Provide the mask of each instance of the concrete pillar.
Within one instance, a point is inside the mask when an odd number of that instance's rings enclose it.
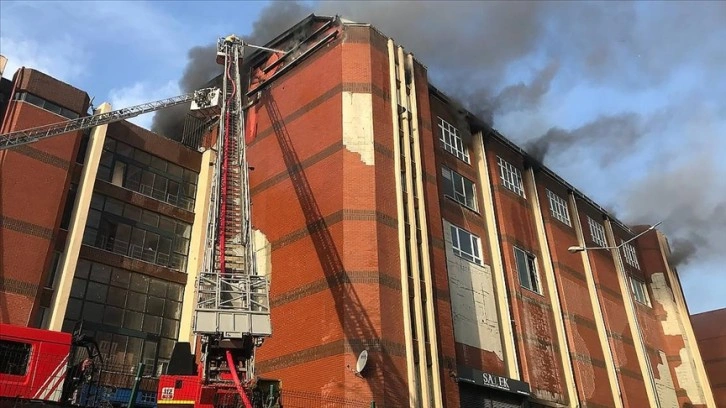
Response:
[[[61,332],[82,242],[96,179],[97,172],[104,146],[108,125],[102,125],[93,128],[90,134],[83,167],[70,221],[65,247],[59,263],[60,272],[57,278],[58,284],[52,298],[51,303],[49,330]],[[110,112],[112,106],[108,103],[103,103],[93,114],[98,114]]]

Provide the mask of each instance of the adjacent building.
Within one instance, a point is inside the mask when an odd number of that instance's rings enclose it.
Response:
[[[186,292],[193,296],[193,289],[199,245],[191,236],[200,234],[195,223],[197,193],[206,189],[198,183],[202,154],[179,143],[159,136],[128,122],[124,121],[0,151],[0,320],[14,324],[72,332],[82,320],[83,330],[97,339],[109,369],[131,372],[140,361],[146,363],[148,374],[163,372],[183,323],[182,315],[191,313],[184,301]],[[89,97],[85,92],[33,69],[21,68],[0,89],[9,89],[0,134],[88,115]],[[103,104],[96,112],[111,111],[109,104]],[[187,318],[186,328],[180,332],[188,338],[189,322]]]
[[[272,336],[260,347],[255,364],[261,376],[281,379],[283,389],[304,391],[345,402],[348,406],[411,407],[715,407],[714,401],[676,272],[668,262],[668,241],[658,230],[629,241],[646,227],[627,226],[428,82],[427,68],[400,45],[371,26],[333,17],[311,15],[267,44],[271,48],[293,50],[284,57],[259,50],[248,57],[247,138],[258,268],[271,279]],[[201,265],[214,149],[191,149],[125,122],[0,152],[0,254],[2,321],[69,331],[79,321],[103,342],[107,355],[126,365],[143,360],[162,372],[174,339],[190,340],[195,277]],[[28,68],[16,72],[2,133],[87,113],[87,94]],[[359,373],[356,362],[365,349],[368,362]],[[618,251],[572,248],[618,246]]]
[[[697,342],[702,353],[703,360],[711,385],[716,403],[718,407],[726,407],[726,309],[720,309],[691,315],[691,319]]]

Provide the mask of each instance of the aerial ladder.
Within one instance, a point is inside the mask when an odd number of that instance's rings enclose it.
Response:
[[[250,408],[249,388],[255,383],[254,365],[255,351],[271,333],[269,301],[269,284],[267,277],[257,274],[254,257],[249,184],[249,172],[244,134],[244,112],[240,71],[245,46],[283,54],[283,51],[248,44],[238,37],[232,35],[218,40],[217,47],[217,61],[224,69],[221,88],[206,88],[182,95],[108,112],[23,130],[0,134],[0,152],[60,135],[112,123],[189,102],[193,112],[218,112],[219,120],[212,190],[212,203],[209,208],[203,267],[196,282],[196,300],[193,330],[200,340],[199,367],[193,375],[169,375],[160,381],[158,403],[175,404],[183,381],[189,379],[183,403],[177,405],[211,406],[218,405],[220,390],[234,390],[242,406]],[[165,386],[171,380],[172,387]]]

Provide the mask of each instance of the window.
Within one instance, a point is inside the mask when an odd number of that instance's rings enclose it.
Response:
[[[454,254],[473,263],[482,264],[480,244],[480,238],[463,229],[457,227],[451,224],[450,229],[452,240],[452,247]]]
[[[514,247],[514,251],[518,274],[521,286],[537,293],[541,293],[540,288],[536,264],[536,260],[535,256],[516,247]]]
[[[635,248],[630,244],[626,244],[624,240],[621,240],[621,243],[624,257],[627,263],[631,266],[637,269],[640,269],[638,260]]]
[[[588,216],[588,222],[590,229],[592,241],[605,248],[607,245],[604,228],[603,225],[598,223]]]
[[[551,212],[553,217],[566,224],[569,226],[571,226],[570,218],[568,209],[567,204],[565,200],[549,190],[546,191],[549,201]]]
[[[500,157],[497,157],[498,164],[500,171],[500,176],[503,186],[521,196],[525,197],[521,173],[520,170],[504,160]]]
[[[63,107],[56,105],[56,104],[34,95],[27,92],[20,92],[15,94],[15,99],[22,101],[27,102],[40,108],[65,117],[69,119],[75,119],[79,117],[79,114]]]
[[[102,353],[110,365],[132,365],[140,361],[150,362],[148,369],[153,371],[154,365],[168,360],[171,356],[172,349],[179,332],[184,288],[183,285],[151,277],[131,271],[112,267],[83,259],[79,259],[65,316],[64,331],[71,330],[77,321],[84,318],[84,326],[97,331],[95,335]]]
[[[468,164],[470,162],[470,158],[468,150],[464,144],[457,128],[440,118],[439,119],[439,126],[441,133],[441,138],[440,140],[444,149]]]
[[[176,220],[117,200],[94,193],[83,239],[84,244],[173,269],[181,272],[185,272],[191,231],[191,225]]]
[[[97,174],[97,178],[156,199],[191,211],[194,206],[198,173],[181,167],[158,157],[154,156],[121,142],[110,139],[106,139],[104,150]]]
[[[629,274],[629,279],[632,292],[635,299],[638,302],[649,307],[651,306],[650,300],[645,282],[642,281],[636,278]]]
[[[31,352],[31,346],[30,344],[6,340],[0,340],[0,374],[6,374],[10,375],[25,376]]]
[[[476,192],[476,188],[473,182],[454,171],[446,167],[442,167],[442,173],[444,181],[444,194],[465,206],[475,211],[477,210]]]

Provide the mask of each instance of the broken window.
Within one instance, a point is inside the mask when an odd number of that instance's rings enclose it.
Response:
[[[535,292],[541,294],[541,290],[536,265],[536,259],[534,255],[516,247],[514,247],[514,251],[518,274],[521,286],[527,289]]]

